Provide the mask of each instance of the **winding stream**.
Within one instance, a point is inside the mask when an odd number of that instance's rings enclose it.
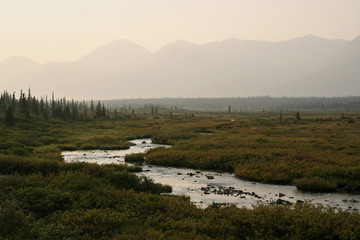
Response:
[[[313,193],[301,192],[294,186],[285,185],[265,184],[240,179],[231,174],[182,168],[166,167],[144,164],[143,171],[136,174],[149,177],[158,183],[167,184],[172,186],[173,190],[172,194],[189,196],[192,202],[202,207],[206,207],[214,203],[224,203],[233,204],[240,207],[250,207],[255,204],[260,203],[269,203],[275,201],[282,204],[308,201],[314,204],[328,206],[338,209],[351,210],[356,210],[360,208],[360,195],[354,195],[342,193]],[[114,163],[125,164],[124,159],[126,154],[135,153],[142,153],[149,149],[162,146],[169,147],[171,146],[155,144],[151,143],[151,139],[139,139],[130,141],[135,145],[126,150],[98,150],[76,151],[66,151],[61,153],[66,162],[85,162],[101,164],[109,164]]]

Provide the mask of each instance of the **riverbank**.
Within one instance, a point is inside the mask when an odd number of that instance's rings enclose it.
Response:
[[[360,208],[360,195],[328,193],[316,193],[304,192],[297,190],[295,186],[286,185],[266,184],[249,181],[240,179],[233,174],[199,170],[200,169],[179,168],[164,166],[150,165],[146,163],[142,165],[142,170],[136,174],[139,176],[145,176],[154,180],[155,183],[159,183],[172,186],[172,195],[181,195],[188,196],[198,206],[205,208],[214,203],[225,203],[240,207],[245,207],[250,208],[254,205],[275,203],[280,204],[294,204],[307,202],[317,205],[328,206],[334,209],[338,209],[356,211]],[[156,144],[151,143],[151,139],[137,139],[130,141],[132,146],[128,150],[116,151],[84,151],[62,152],[65,162],[85,162],[101,164],[107,164],[111,163],[120,164],[125,164],[124,157],[128,154],[144,153],[152,149],[163,147],[169,148],[169,146]]]

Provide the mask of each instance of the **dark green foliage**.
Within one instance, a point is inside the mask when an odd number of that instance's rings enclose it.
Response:
[[[8,126],[12,126],[14,123],[14,117],[12,112],[12,108],[9,106],[6,112],[5,117],[5,121]]]
[[[355,123],[355,120],[353,118],[349,118],[351,119],[348,119],[348,123]]]
[[[153,180],[143,176],[139,177],[124,171],[125,172],[116,173],[112,173],[105,176],[110,182],[112,184],[118,188],[133,189],[137,191],[141,191],[146,192],[158,194],[164,192],[168,193],[172,191],[172,188],[169,186],[162,186],[164,185],[154,183]]]
[[[333,192],[337,190],[337,185],[335,182],[331,182],[322,178],[318,177],[313,177],[311,178],[306,178],[298,179],[294,180],[295,185],[301,190],[309,191],[322,192],[320,191],[329,192]]]
[[[18,206],[17,202],[13,200],[8,199],[7,197],[0,194],[0,239],[25,239],[29,237],[28,235],[31,228],[31,223],[32,217],[25,214],[22,208]]]
[[[28,187],[13,191],[12,194],[19,203],[20,208],[33,213],[38,217],[44,217],[56,211],[70,209],[72,202],[70,198],[70,194],[66,192],[61,191],[57,189],[53,189],[45,187]]]
[[[60,170],[61,166],[59,162],[48,160],[29,159],[25,159],[21,157],[11,156],[0,156],[0,174],[15,174],[28,175],[36,173],[40,173],[44,175],[47,175],[56,173]]]
[[[141,153],[136,153],[138,154],[127,154],[125,157],[125,162],[134,163],[141,164],[145,161],[144,156],[145,158],[145,154]]]
[[[81,144],[80,149],[87,150],[101,149],[102,150],[115,150],[128,149],[130,145],[129,142],[123,140],[115,137],[107,136],[100,136],[92,137],[88,139]]]
[[[9,125],[7,126],[12,126],[14,122],[14,114],[16,115],[20,113],[20,116],[28,119],[32,116],[40,116],[47,121],[49,118],[53,118],[60,119],[64,121],[75,121],[92,119],[94,116],[93,105],[93,101],[91,107],[92,111],[89,114],[87,110],[89,108],[86,102],[68,101],[65,98],[61,99],[55,99],[53,94],[50,102],[46,99],[41,98],[39,99],[31,95],[30,89],[29,89],[27,98],[21,89],[19,99],[16,99],[15,94],[10,94],[6,91],[0,95],[0,114],[5,113],[6,109],[5,122]],[[100,117],[104,118],[109,110],[103,105],[99,102],[96,110],[95,117]]]

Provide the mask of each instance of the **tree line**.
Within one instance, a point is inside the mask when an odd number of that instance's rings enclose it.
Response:
[[[130,106],[134,108],[138,107],[155,106],[161,106],[169,109],[180,110],[206,111],[221,112],[231,112],[254,111],[296,111],[305,110],[309,111],[334,110],[343,110],[356,111],[360,110],[360,96],[332,97],[279,97],[259,96],[257,97],[244,97],[222,98],[169,98],[147,99],[129,99],[109,100],[103,101],[106,106],[114,108],[117,108],[121,106]]]
[[[14,115],[22,116],[26,118],[30,118],[33,116],[41,117],[46,120],[50,118],[61,119],[65,121],[74,121],[101,118],[107,118],[109,115],[109,109],[99,101],[96,104],[92,99],[89,103],[85,101],[77,101],[73,100],[69,101],[65,98],[55,98],[53,93],[50,99],[47,96],[38,98],[32,96],[30,87],[26,95],[21,89],[19,96],[16,96],[16,92],[12,93],[5,91],[0,94],[0,114],[5,114],[5,119],[8,124],[12,125],[14,119]]]

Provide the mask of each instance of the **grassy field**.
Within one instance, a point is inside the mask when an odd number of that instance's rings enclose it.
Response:
[[[116,165],[101,166],[82,163],[64,163],[60,154],[61,150],[90,149],[121,149],[129,147],[128,139],[151,137],[155,143],[172,144],[173,148],[160,148],[152,150],[145,155],[146,161],[156,164],[199,168],[234,172],[237,176],[264,182],[294,184],[301,189],[316,191],[333,191],[349,187],[360,187],[360,113],[300,113],[300,119],[296,119],[295,112],[283,112],[281,121],[277,112],[260,112],[256,113],[213,114],[209,113],[189,113],[172,116],[132,115],[115,120],[105,119],[78,121],[43,120],[35,117],[28,119],[16,115],[14,125],[10,127],[1,122],[0,131],[0,239],[196,239],[307,239],[311,238],[328,239],[360,239],[360,215],[356,212],[351,213],[313,206],[308,204],[291,206],[263,205],[256,206],[252,209],[213,206],[200,210],[185,197],[162,196],[161,193],[171,192],[171,187],[153,183],[151,179],[137,177],[130,172],[139,171],[139,167],[127,167]],[[136,156],[128,161],[135,161],[142,156]]]
[[[300,121],[295,118],[295,113],[283,113],[283,118],[280,122],[278,113],[245,113],[226,115],[205,115],[190,119],[179,121],[171,121],[159,128],[152,138],[154,142],[172,144],[173,148],[165,149],[155,149],[148,153],[146,157],[147,161],[154,164],[199,168],[232,172],[243,178],[270,183],[295,184],[299,189],[314,191],[334,191],[349,186],[360,188],[360,115],[356,113],[348,113],[346,117],[339,113],[302,113]]]
[[[129,139],[149,137],[156,143],[171,144],[173,148],[165,149],[161,148],[150,151],[146,157],[147,161],[154,164],[207,169],[233,172],[239,177],[267,183],[294,184],[300,189],[314,191],[336,191],[337,189],[360,188],[360,113],[301,113],[301,118],[296,120],[294,112],[283,113],[280,121],[278,113],[268,112],[254,113],[222,114],[198,114],[172,118],[148,116],[137,116],[119,120],[106,120],[75,122],[66,122],[54,120],[46,121],[38,119],[18,119],[16,125],[10,128],[4,126],[0,131],[0,154],[11,154],[19,156],[28,156],[61,161],[60,150],[91,149],[125,149],[129,147]]]

